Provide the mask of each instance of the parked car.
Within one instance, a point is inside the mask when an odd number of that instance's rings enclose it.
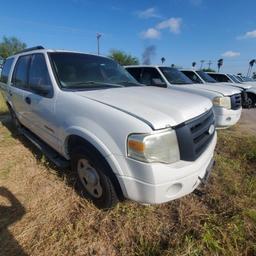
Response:
[[[246,92],[247,97],[246,102],[247,100],[247,108],[256,107],[256,88],[253,86],[249,84],[243,83],[236,83],[227,75],[222,73],[208,72],[206,73],[208,74],[217,81],[220,82],[229,84],[236,87],[241,88]]]
[[[165,66],[127,66],[126,68],[130,73],[139,82],[151,86],[163,87],[180,91],[193,93],[199,95],[209,98],[213,103],[214,107],[213,108],[215,116],[217,128],[226,128],[231,126],[237,123],[240,118],[241,114],[241,92],[235,88],[230,87],[226,88],[222,86],[215,86],[208,84],[204,84],[202,85],[193,83],[190,79],[177,69]]]
[[[70,163],[72,169],[77,175],[85,195],[93,201],[99,208],[111,208],[123,197],[131,199],[141,203],[152,204],[167,202],[181,197],[194,191],[201,182],[206,182],[213,164],[213,155],[216,143],[216,135],[211,101],[206,98],[192,94],[171,90],[165,91],[155,87],[148,87],[140,85],[127,71],[111,59],[105,57],[83,53],[51,50],[40,47],[34,47],[26,50],[8,58],[4,64],[1,80],[4,96],[14,122],[20,132],[36,145],[57,165],[62,168],[68,168]]]
[[[243,86],[239,87],[231,83],[219,82],[205,72],[201,70],[195,70],[181,69],[183,70],[179,70],[183,73],[195,83],[199,83],[215,85],[222,86],[230,88],[231,86],[239,90],[241,94],[242,101],[242,105],[244,108],[248,108],[252,107],[251,105],[251,101],[249,100],[248,95],[246,89],[242,88]]]
[[[232,75],[232,77],[235,77],[240,83],[249,85],[253,87],[256,87],[256,80],[253,79],[249,77],[244,77],[236,75]]]

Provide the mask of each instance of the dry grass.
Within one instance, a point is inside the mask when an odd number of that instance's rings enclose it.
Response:
[[[75,180],[69,171],[63,172],[53,167],[28,143],[23,139],[11,134],[12,128],[7,118],[0,127],[0,195],[0,248],[1,255],[65,255],[256,255],[256,137],[246,136],[241,137],[238,130],[224,131],[219,132],[219,142],[216,156],[217,164],[210,179],[208,187],[205,189],[206,195],[200,198],[193,194],[167,204],[156,206],[142,206],[128,201],[120,204],[112,211],[104,212],[97,209],[85,199],[81,198],[73,188]],[[13,200],[14,207],[4,212],[3,207],[11,206],[6,197],[10,197],[6,189],[18,200]]]
[[[3,97],[1,93],[1,89],[0,92],[0,115],[6,114],[8,111],[7,105],[5,103]]]

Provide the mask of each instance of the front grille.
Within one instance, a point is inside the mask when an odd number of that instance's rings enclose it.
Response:
[[[231,108],[232,110],[236,110],[240,108],[242,104],[241,94],[237,94],[233,95],[229,98],[231,98]]]
[[[188,161],[195,161],[206,149],[214,136],[215,130],[211,134],[210,128],[213,124],[215,129],[215,122],[214,115],[212,109],[206,113],[193,119],[179,125],[175,128],[179,145],[180,151],[180,156],[181,160]]]

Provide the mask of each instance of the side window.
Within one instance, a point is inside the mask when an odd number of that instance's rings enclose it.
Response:
[[[190,71],[182,71],[183,73],[195,83],[202,83],[202,81],[200,79],[194,72]]]
[[[19,57],[18,61],[17,61],[12,79],[12,83],[14,87],[16,87],[24,89],[28,87],[27,84],[27,80],[28,68],[30,60],[30,55],[25,55],[27,56],[23,56]]]
[[[153,86],[166,87],[166,85],[158,70],[155,68],[144,68],[143,71],[141,78],[141,83],[149,86]]]
[[[13,64],[13,60],[15,59],[11,58],[9,59],[7,59],[4,63],[2,71],[0,80],[1,82],[6,84],[8,82],[8,78],[12,64]]]
[[[139,82],[141,82],[141,70],[143,69],[139,68],[126,68],[129,73]]]
[[[219,82],[231,82],[225,75],[219,74],[212,74],[210,73],[209,75]]]
[[[29,79],[28,83],[31,91],[42,96],[48,97],[52,97],[53,89],[52,91],[52,86],[50,78],[45,60],[45,58],[43,54],[34,54],[31,59],[31,63],[29,73]]]

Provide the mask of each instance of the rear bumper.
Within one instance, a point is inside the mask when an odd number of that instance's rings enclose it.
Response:
[[[186,162],[176,166],[159,164],[155,165],[151,169],[148,169],[148,176],[153,176],[155,179],[145,181],[137,178],[123,176],[119,176],[118,179],[121,185],[124,189],[124,196],[130,199],[141,203],[152,204],[157,204],[167,202],[184,196],[194,191],[201,182],[201,181],[207,179],[213,166],[213,155],[216,142],[216,134],[207,149],[195,162]],[[161,176],[161,182],[155,181],[160,178],[156,176]],[[139,173],[142,170],[138,170]]]
[[[214,111],[216,123],[216,127],[219,128],[226,128],[236,124],[239,120],[241,116],[242,111],[242,107],[237,110],[229,110],[224,108],[216,107],[215,106]]]

